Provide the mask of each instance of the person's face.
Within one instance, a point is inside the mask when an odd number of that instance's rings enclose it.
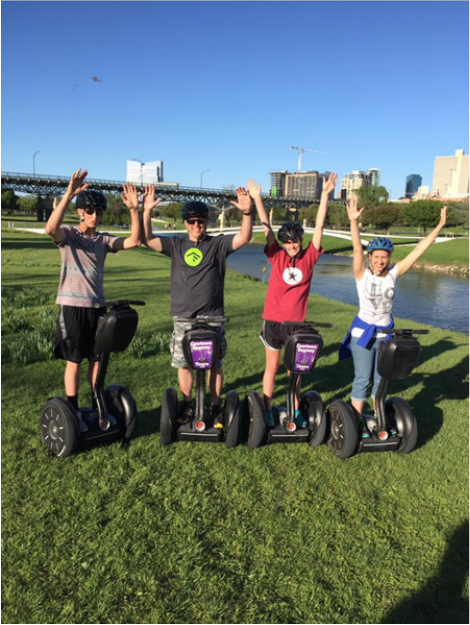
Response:
[[[375,250],[369,254],[369,259],[372,269],[374,273],[381,273],[387,268],[390,261],[391,254],[384,250]]]
[[[205,233],[207,228],[208,222],[208,218],[196,217],[192,217],[184,221],[184,222],[189,234],[191,240],[197,240],[201,238]]]
[[[88,229],[95,229],[98,225],[103,214],[103,210],[100,208],[88,207],[84,209],[78,209],[78,213],[80,217],[81,223]]]
[[[289,256],[290,257],[294,257],[299,253],[302,248],[302,238],[301,238],[297,241],[288,241],[284,243],[283,244],[285,250]]]

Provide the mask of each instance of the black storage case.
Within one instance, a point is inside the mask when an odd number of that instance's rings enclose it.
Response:
[[[388,380],[403,379],[407,378],[418,362],[420,351],[420,344],[413,336],[405,335],[397,335],[388,342],[381,345],[379,350],[378,367],[378,371],[381,376]]]
[[[110,353],[123,351],[127,349],[136,331],[138,323],[138,313],[133,309],[128,306],[123,306],[115,309],[105,315],[99,319],[95,338],[94,353],[97,356],[104,352]]]

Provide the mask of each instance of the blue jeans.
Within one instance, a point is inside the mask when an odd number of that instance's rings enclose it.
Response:
[[[351,341],[350,345],[354,364],[355,375],[352,387],[351,396],[352,400],[365,401],[367,394],[367,389],[370,381],[373,375],[372,398],[376,395],[381,379],[377,369],[378,357],[378,351],[381,344],[385,339],[376,339],[372,345],[371,349],[366,349],[357,345],[359,337],[351,337]]]

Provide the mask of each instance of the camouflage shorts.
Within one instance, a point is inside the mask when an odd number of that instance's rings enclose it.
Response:
[[[174,320],[174,329],[170,343],[170,350],[172,357],[171,365],[176,368],[189,368],[183,352],[183,339],[186,331],[192,329],[193,325],[189,322],[183,322]],[[221,338],[221,343],[220,358],[216,366],[218,369],[222,368],[222,362],[227,350],[227,344],[225,336],[225,329],[223,323],[215,322],[210,324]]]

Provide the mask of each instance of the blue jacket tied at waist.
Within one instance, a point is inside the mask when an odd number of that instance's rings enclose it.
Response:
[[[363,329],[364,331],[362,335],[358,340],[357,345],[366,349],[370,349],[374,340],[375,340],[374,334],[387,330],[391,330],[394,326],[393,316],[389,325],[385,326],[379,326],[367,323],[360,318],[357,314],[352,322],[349,330],[342,342],[339,352],[339,360],[343,360],[353,356],[350,349],[351,335],[353,328]],[[392,335],[388,334],[385,340],[389,340]]]

